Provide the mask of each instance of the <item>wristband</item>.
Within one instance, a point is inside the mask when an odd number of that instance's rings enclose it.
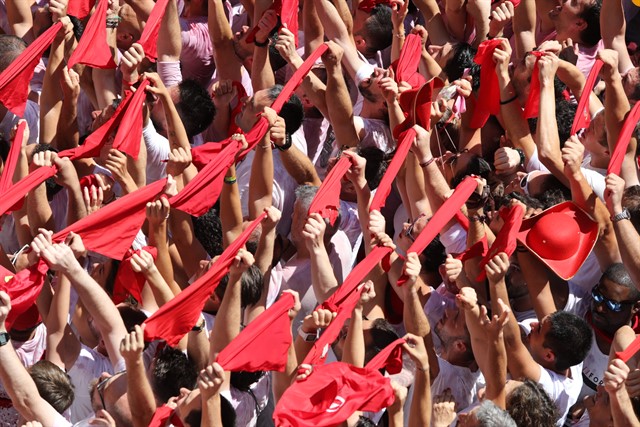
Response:
[[[237,182],[237,178],[234,176],[232,177],[225,177],[224,179],[224,183],[229,184],[231,185],[236,183]]]
[[[518,148],[515,148],[515,149],[518,153],[520,157],[520,166],[524,168],[525,166],[525,159],[526,161],[525,155],[522,149]]]
[[[503,100],[500,101],[500,105],[505,105],[510,103],[514,101],[518,98],[518,95],[516,94],[512,97],[508,99],[503,101]]]
[[[285,137],[285,144],[284,144],[280,146],[276,144],[274,144],[277,149],[281,151],[286,151],[290,149],[292,145],[292,141],[291,136],[287,133]]]
[[[264,47],[268,46],[270,41],[268,37],[264,42],[259,42],[256,37],[256,39],[254,39],[254,45],[258,47]]]
[[[430,159],[426,161],[419,164],[419,165],[421,168],[425,168],[427,167],[435,161],[435,157],[431,157]]]

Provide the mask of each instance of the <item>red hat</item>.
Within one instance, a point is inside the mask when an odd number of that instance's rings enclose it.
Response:
[[[598,224],[572,202],[568,201],[554,206],[535,216],[523,221],[520,231],[517,235],[517,240],[522,244],[563,280],[568,280],[574,276],[586,259],[595,245],[598,235]]]
[[[443,82],[440,78],[436,77],[419,87],[403,92],[399,98],[399,102],[402,109],[408,115],[406,120],[402,123],[394,128],[393,133],[394,138],[398,139],[401,133],[416,124],[430,131],[430,122],[432,98],[434,92],[444,86]]]

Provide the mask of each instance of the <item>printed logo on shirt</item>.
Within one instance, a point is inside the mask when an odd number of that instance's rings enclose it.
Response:
[[[333,402],[326,411],[326,412],[330,413],[334,413],[338,411],[344,404],[345,403],[345,399],[344,398],[340,396],[336,396],[336,397]]]

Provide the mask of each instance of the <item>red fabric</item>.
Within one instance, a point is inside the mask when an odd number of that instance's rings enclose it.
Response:
[[[81,189],[88,188],[92,186],[98,188],[100,184],[99,183],[97,179],[95,174],[91,174],[83,177],[79,180],[80,185]]]
[[[6,292],[11,299],[11,304],[12,308],[5,322],[7,330],[11,329],[20,315],[24,313],[33,306],[43,286],[45,274],[49,268],[41,258],[36,264],[28,268],[22,270],[15,275],[2,267],[0,272],[3,276],[0,281],[0,289]],[[31,325],[21,325],[20,327],[26,329]]]
[[[276,425],[280,427],[318,427],[339,425],[357,411],[377,412],[393,403],[395,399],[389,379],[382,376],[378,369],[385,367],[397,373],[402,366],[401,357],[401,345],[406,341],[399,339],[385,348],[362,369],[342,362],[314,366],[311,375],[305,380],[296,382],[286,390],[276,406],[273,417]]]
[[[486,277],[486,273],[484,268],[488,262],[500,252],[505,252],[509,258],[516,249],[517,243],[516,237],[522,225],[524,210],[521,205],[514,205],[508,210],[504,210],[500,211],[500,216],[504,219],[504,224],[495,239],[491,247],[479,264],[480,272],[475,281],[484,281]]]
[[[118,129],[113,142],[113,148],[117,149],[127,154],[135,160],[137,160],[139,155],[143,128],[143,107],[145,100],[145,88],[149,85],[149,81],[145,79],[141,83],[133,95],[131,100],[127,106],[123,111]]]
[[[249,238],[251,234],[265,217],[267,213],[263,213],[246,228],[240,236],[230,244],[206,273],[170,301],[164,305],[150,317],[145,320],[146,327],[144,332],[146,342],[161,339],[166,341],[168,345],[175,346],[185,334],[189,332],[196,324],[206,301],[212,294],[222,278],[226,275],[236,255]]]
[[[236,118],[238,114],[242,111],[243,105],[242,99],[248,96],[244,87],[241,83],[237,81],[233,81],[232,84],[236,89],[237,93],[237,102],[235,107],[231,110],[230,119],[228,130],[228,135],[229,137],[236,133],[242,133],[242,131],[236,123]]]
[[[200,216],[204,214],[214,205],[218,198],[222,189],[224,176],[229,168],[235,161],[235,157],[240,147],[238,141],[232,141],[209,163],[176,195],[170,198],[171,207],[177,209],[195,216]]]
[[[101,126],[89,135],[81,146],[65,150],[58,153],[58,157],[68,157],[73,160],[91,157],[98,157],[103,146],[114,133],[117,132],[116,136],[120,135],[119,146],[126,137],[124,127],[122,133],[118,128],[133,100],[137,93],[128,92],[111,117]],[[140,93],[135,101],[140,102]],[[130,123],[133,119],[128,119]],[[114,141],[114,149],[115,147],[115,139]]]
[[[229,142],[231,140],[226,140],[222,142],[208,142],[199,146],[191,148],[192,162],[196,167],[200,171],[208,165],[212,160],[216,158],[223,149],[225,142]]]
[[[464,228],[465,232],[469,230],[469,219],[460,211],[456,211],[455,215],[456,219],[460,225]]]
[[[480,257],[484,257],[488,251],[488,243],[486,233],[479,242],[477,242],[463,252],[453,257],[463,262],[465,262],[470,259]]]
[[[632,357],[640,350],[640,336],[637,336],[629,345],[626,349],[622,351],[616,352],[616,357],[626,363]]]
[[[328,48],[327,44],[323,43],[315,51],[310,54],[300,67],[287,82],[278,96],[271,106],[275,111],[279,113],[283,106],[288,100],[309,72],[317,60]]]
[[[144,222],[146,203],[154,200],[162,191],[166,183],[166,178],[141,188],[107,205],[90,215],[70,225],[52,236],[55,242],[62,242],[71,231],[80,235],[86,248],[90,250],[111,258],[119,260],[123,258]]]
[[[402,345],[406,343],[405,338],[399,338],[387,346],[382,350],[373,358],[369,362],[366,366],[368,368],[378,370],[384,368],[388,373],[392,375],[400,373],[403,365],[402,356]]]
[[[141,250],[132,251],[130,248],[121,263],[117,273],[114,285],[112,298],[115,305],[124,301],[130,295],[139,302],[142,302],[142,289],[146,280],[144,274],[135,272],[132,268],[131,261],[133,254],[140,254]],[[154,260],[157,258],[157,248],[151,246],[147,246],[142,249],[152,255]]]
[[[529,95],[524,108],[523,115],[524,119],[534,118],[538,117],[540,104],[540,92],[539,69],[538,60],[539,62],[540,57],[544,56],[544,52],[538,51],[532,51],[531,54],[537,57],[533,69],[531,77]]]
[[[154,61],[157,59],[157,40],[162,19],[165,13],[168,2],[168,0],[158,0],[155,4],[150,15],[145,24],[145,26],[138,42],[143,48],[146,56],[149,60]]]
[[[422,41],[420,36],[415,34],[409,34],[406,38],[404,43],[397,63],[395,72],[396,80],[399,83],[403,81],[410,82],[415,74],[419,74],[417,72],[421,56],[422,46]],[[362,8],[362,2],[359,7]]]
[[[89,15],[90,12],[94,5],[96,0],[69,0],[67,11],[68,15],[69,15],[82,19]]]
[[[295,38],[295,45],[298,46],[298,12],[299,0],[274,0],[271,6],[268,10],[275,10],[279,18],[279,21],[275,30],[277,30],[282,26],[286,24],[287,28],[291,31]],[[247,33],[246,40],[249,43],[254,43],[256,35],[258,31],[258,26],[256,25]]]
[[[334,307],[333,312],[337,312],[337,315],[314,344],[302,363],[316,365],[324,363],[329,349],[331,345],[338,337],[346,320],[351,317],[353,310],[361,295],[363,289],[356,289],[348,294],[338,307]],[[324,304],[323,308],[328,308]]]
[[[292,342],[291,323],[288,312],[294,305],[294,297],[289,293],[283,293],[279,300],[242,330],[239,335],[228,344],[218,355],[217,362],[227,371],[244,371],[248,372],[265,371],[284,371],[287,361],[289,348]]]
[[[50,46],[63,24],[59,22],[53,25],[42,34],[32,43],[14,60],[9,65],[0,75],[0,103],[17,116],[22,117],[26,106],[27,99],[30,89],[29,84],[35,69],[44,51]]]
[[[18,125],[15,138],[11,145],[9,153],[5,162],[3,170],[0,176],[0,194],[4,194],[13,184],[13,176],[15,171],[22,145],[24,133],[27,123],[26,121],[21,121]]]
[[[484,40],[479,46],[473,62],[481,66],[480,79],[480,85],[478,93],[477,100],[470,126],[475,129],[481,128],[484,126],[490,115],[497,115],[500,111],[500,94],[497,76],[495,70],[495,63],[493,60],[493,52],[502,43],[500,39]]]
[[[622,165],[630,140],[633,135],[634,130],[640,118],[640,102],[637,102],[629,113],[624,123],[612,154],[610,160],[607,171],[607,175],[613,173],[619,176]]]
[[[173,408],[166,405],[168,404],[164,404],[157,408],[154,414],[152,419],[147,427],[165,427],[167,422],[171,419],[171,423],[176,427],[182,427],[184,426],[180,418],[178,417]]]
[[[414,129],[409,129],[402,135],[402,139],[398,143],[397,148],[393,158],[388,166],[384,175],[379,184],[370,206],[370,211],[379,210],[385,206],[385,202],[391,190],[393,183],[398,172],[402,166],[416,136],[416,133]]]
[[[107,42],[106,21],[108,4],[108,0],[97,0],[98,4],[93,14],[90,18],[80,39],[76,48],[69,59],[67,66],[70,68],[79,63],[87,65],[91,67],[106,69],[116,68],[116,63],[114,62],[111,50]]]
[[[358,6],[358,9],[363,11],[369,13],[374,9],[374,7],[380,4],[386,5],[390,5],[390,0],[362,0]]]
[[[575,135],[581,129],[588,128],[590,122],[589,101],[590,95],[595,85],[599,72],[603,65],[603,61],[597,58],[590,72],[583,89],[582,95],[579,101],[572,126],[571,131],[571,135]]]
[[[346,173],[352,164],[350,158],[342,156],[327,175],[315,196],[309,208],[308,214],[319,213],[323,218],[327,218],[333,226],[339,214],[341,183],[342,178]]]
[[[431,109],[433,93],[444,85],[440,78],[433,78],[428,82],[419,87],[404,92],[400,95],[399,102],[401,107],[407,118],[393,129],[393,135],[395,139],[401,139],[401,135],[416,124],[427,130],[430,130]]]
[[[341,285],[321,306],[333,312],[337,312],[339,307],[353,292],[364,280],[377,264],[381,262],[394,251],[393,249],[383,246],[375,246],[365,258],[356,265],[345,279]]]
[[[472,193],[476,190],[477,184],[474,178],[470,176],[462,181],[456,188],[454,192],[442,205],[435,213],[407,251],[408,254],[414,252],[418,254],[422,253],[431,241],[435,238],[451,219],[455,216],[455,212],[461,208]],[[403,274],[398,281],[398,286],[402,286],[407,281],[407,277]]]
[[[18,182],[8,188],[2,195],[0,199],[0,215],[10,211],[18,210],[21,206],[27,193],[35,188],[47,179],[54,176],[57,172],[57,169],[54,165],[49,167],[41,167],[30,173]]]

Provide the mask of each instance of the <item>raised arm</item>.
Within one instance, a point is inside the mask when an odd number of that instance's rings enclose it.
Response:
[[[363,326],[363,309],[365,305],[375,297],[375,292],[373,282],[369,281],[361,285],[363,289],[359,300],[354,308],[349,325],[347,336],[344,343],[342,362],[348,363],[357,367],[364,367],[365,363],[365,340]]]
[[[127,390],[127,398],[131,412],[134,427],[147,427],[155,412],[156,408],[155,398],[150,384],[147,375],[143,359],[143,352],[145,348],[144,337],[144,324],[141,326],[135,325],[134,331],[125,335],[120,344],[120,351],[125,361],[126,368]]]
[[[305,244],[310,255],[311,267],[311,277],[314,293],[316,298],[319,303],[323,302],[336,290],[339,285],[334,274],[325,243],[325,237],[326,225],[325,221],[320,214],[314,213],[309,216],[305,225],[302,233],[305,240]]]
[[[248,203],[250,220],[257,218],[266,208],[272,205],[274,178],[273,155],[271,141],[278,141],[280,145],[285,143],[287,137],[284,118],[278,116],[275,111],[266,106],[263,116],[267,118],[270,126],[269,130],[258,144],[255,150],[254,158],[252,162],[249,189],[249,199]]]
[[[234,48],[234,37],[228,20],[225,14],[224,2],[216,0],[208,0],[208,20],[209,32],[214,50],[214,60],[216,64],[216,70],[221,80],[229,79],[233,81],[242,81],[241,71],[242,65],[236,55]]]
[[[619,71],[622,75],[634,67],[627,49],[627,45],[625,37],[626,33],[626,21],[621,0],[603,0],[600,13],[600,25],[602,40],[606,49],[613,49],[619,54],[619,61],[617,65]]]
[[[424,341],[419,337],[409,333],[403,338],[407,341],[403,346],[403,348],[414,362],[416,366],[413,398],[410,410],[408,427],[421,427],[431,425],[431,407],[432,403],[431,399],[430,380],[429,373],[430,359],[427,348]]]

